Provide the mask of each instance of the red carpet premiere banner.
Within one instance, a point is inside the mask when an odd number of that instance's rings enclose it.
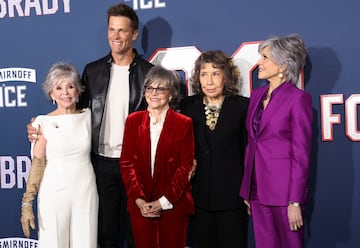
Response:
[[[24,239],[20,223],[20,204],[31,162],[29,153],[30,145],[27,139],[26,126],[32,117],[52,111],[53,105],[45,98],[41,87],[50,66],[57,61],[73,63],[81,73],[86,63],[101,57],[109,52],[107,37],[107,7],[122,2],[134,7],[140,19],[140,34],[134,46],[148,61],[179,71],[184,80],[183,94],[192,94],[189,80],[195,59],[202,51],[220,49],[231,55],[242,74],[241,95],[249,97],[253,89],[263,84],[257,77],[257,48],[260,41],[274,35],[299,34],[305,41],[309,55],[307,63],[297,85],[312,94],[314,116],[309,204],[307,209],[306,230],[306,247],[347,248],[356,248],[360,247],[360,139],[359,111],[360,97],[359,66],[357,59],[360,55],[359,44],[360,2],[327,0],[293,2],[282,0],[276,1],[260,0],[256,1],[218,0],[177,1],[169,0],[127,0],[123,1],[97,0],[78,1],[70,0],[0,0],[0,211],[0,247],[38,247],[36,231],[32,232],[31,239]],[[254,247],[251,234],[249,247]]]

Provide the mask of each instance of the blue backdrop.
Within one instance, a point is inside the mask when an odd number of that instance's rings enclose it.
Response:
[[[360,102],[359,64],[360,14],[360,2],[355,0],[340,1],[330,0],[305,0],[301,1],[267,0],[248,1],[230,0],[226,1],[214,0],[181,1],[167,0],[120,0],[135,8],[140,19],[140,34],[134,46],[145,58],[173,69],[182,70],[185,79],[189,78],[192,64],[199,53],[205,50],[221,49],[236,58],[246,86],[241,93],[249,95],[252,87],[257,87],[255,67],[257,42],[270,36],[297,33],[301,35],[308,47],[309,57],[303,76],[303,88],[312,94],[315,120],[313,128],[312,170],[310,182],[311,190],[306,227],[306,247],[347,248],[360,248],[360,157],[359,148],[360,134],[357,116]],[[47,71],[54,62],[62,61],[74,64],[81,74],[85,64],[108,53],[106,12],[108,7],[119,2],[114,0],[90,0],[82,1],[60,0],[0,0],[0,203],[0,248],[23,242],[36,245],[35,240],[23,240],[20,223],[20,204],[30,164],[29,153],[30,144],[27,140],[26,125],[33,116],[48,112],[54,108],[46,99],[41,89]]]

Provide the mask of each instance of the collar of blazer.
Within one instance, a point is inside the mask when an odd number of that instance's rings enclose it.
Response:
[[[291,83],[288,82],[287,81],[275,95],[276,96],[272,97],[266,109],[262,114],[261,121],[259,129],[259,135],[264,129],[264,128],[267,124],[276,114],[281,108],[280,108],[286,101],[291,95],[290,91],[293,86]],[[249,133],[253,136],[255,135],[251,126],[252,121],[257,110],[257,106],[261,103],[263,95],[264,95],[268,88],[268,86],[264,86],[253,92],[252,96],[250,97],[254,97],[253,103],[251,107],[250,105],[249,112],[250,116],[249,123],[251,132]]]

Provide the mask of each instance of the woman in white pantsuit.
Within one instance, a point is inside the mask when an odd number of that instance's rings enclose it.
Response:
[[[90,159],[91,133],[91,114],[89,109],[80,110],[76,109],[76,103],[79,95],[82,90],[79,75],[73,66],[61,63],[57,63],[51,67],[44,85],[45,92],[57,105],[57,109],[46,115],[39,115],[32,124],[38,131],[37,139],[32,145],[32,164],[27,184],[27,188],[22,201],[22,215],[21,220],[25,236],[30,237],[30,226],[34,229],[34,217],[31,204],[38,190],[39,244],[41,248],[95,248],[97,243],[97,227],[98,197],[93,169]]]

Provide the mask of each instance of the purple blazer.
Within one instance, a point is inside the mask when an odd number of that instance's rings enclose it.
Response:
[[[272,98],[267,107],[263,112],[257,136],[255,134],[252,125],[253,119],[263,96],[269,86],[260,87],[252,92],[246,122],[246,127],[248,131],[248,143],[245,153],[245,157],[244,174],[240,191],[240,196],[248,200],[250,199],[250,194],[252,174],[255,169],[258,196],[261,203],[265,205],[280,206],[287,206],[289,201],[304,203],[306,199],[307,191],[307,184],[309,175],[310,157],[312,134],[312,106],[310,94],[299,89],[290,83],[285,83]]]

